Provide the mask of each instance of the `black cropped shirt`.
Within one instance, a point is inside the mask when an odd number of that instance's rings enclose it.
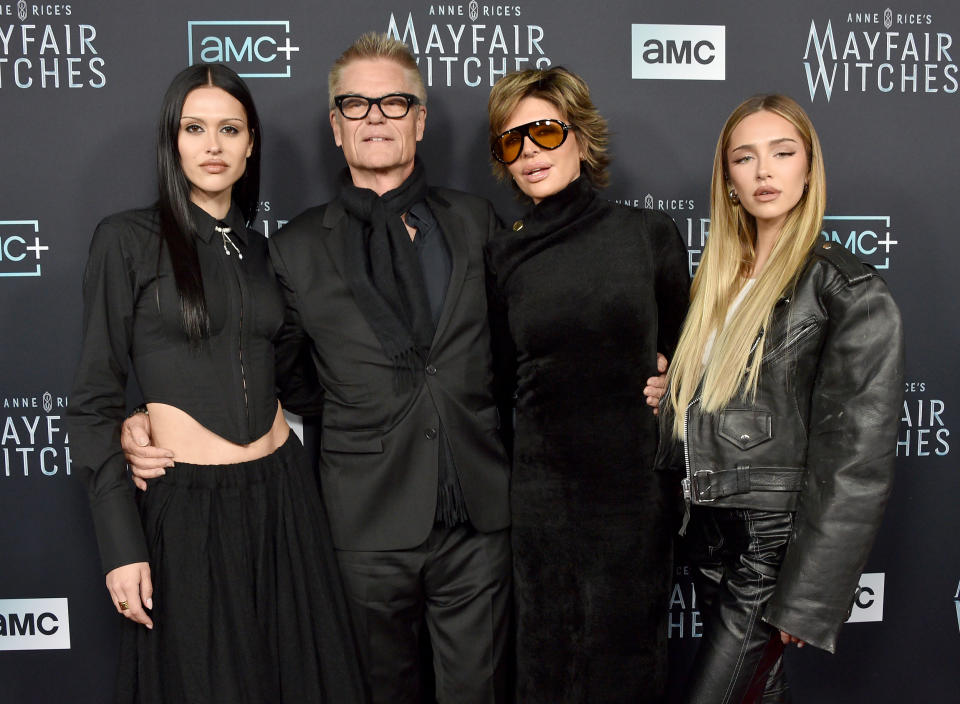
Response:
[[[198,230],[196,244],[210,322],[210,337],[192,346],[181,325],[179,299],[167,248],[161,246],[158,212],[155,208],[123,212],[102,220],[94,235],[83,281],[84,317],[82,351],[67,414],[75,471],[87,486],[104,571],[149,559],[120,444],[120,428],[126,414],[125,391],[130,359],[145,401],[169,404],[185,412],[214,433],[234,443],[247,444],[268,432],[277,413],[273,340],[283,321],[283,300],[269,262],[265,237],[245,227],[240,211],[233,206],[224,221],[231,229],[227,239],[214,229],[218,222],[198,207],[190,205]]]

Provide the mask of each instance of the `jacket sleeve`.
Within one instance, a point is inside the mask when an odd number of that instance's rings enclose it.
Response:
[[[657,214],[653,227],[654,256],[656,265],[655,292],[657,308],[657,350],[666,357],[669,365],[673,360],[683,323],[689,304],[690,282],[688,253],[676,224],[670,216],[659,211],[650,211]],[[684,471],[682,443],[672,435],[673,410],[668,403],[662,402],[659,410],[658,427],[659,431],[657,453],[654,466],[658,470]]]
[[[126,226],[122,223],[105,221],[95,231],[83,280],[83,334],[80,359],[68,408],[67,419],[74,461],[74,473],[86,485],[104,573],[124,564],[148,561],[145,537],[134,498],[134,487],[127,474],[120,443],[120,428],[126,414],[125,395],[137,284],[135,271],[129,255],[124,251],[123,230]]]
[[[687,250],[675,223],[669,216],[661,213],[655,228],[655,245],[656,271],[655,290],[658,312],[658,332],[657,351],[663,354],[671,361],[677,345],[689,302],[690,280]]]
[[[508,455],[512,456],[514,433],[514,414],[517,368],[517,353],[510,331],[507,304],[497,285],[497,276],[489,259],[489,248],[485,247],[485,279],[492,357],[493,379],[493,393],[500,419],[500,434]],[[487,243],[491,241],[502,228],[502,223],[490,205],[488,216],[488,232]]]
[[[790,541],[774,594],[766,609],[763,619],[773,626],[822,649],[834,653],[839,629],[848,617],[858,583],[877,532],[892,485],[899,418],[903,389],[904,359],[903,332],[899,310],[881,278],[875,275],[861,282],[841,285],[834,293],[821,297],[827,314],[827,328],[811,399],[806,475]]]
[[[324,392],[317,375],[312,356],[312,344],[304,328],[301,317],[300,301],[277,241],[283,234],[279,233],[269,240],[270,259],[282,291],[285,304],[283,325],[274,339],[275,355],[275,376],[278,397],[284,409],[306,417],[318,417],[322,414]]]

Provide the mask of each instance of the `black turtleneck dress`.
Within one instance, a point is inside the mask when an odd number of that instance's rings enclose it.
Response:
[[[642,393],[647,378],[656,374],[656,352],[672,357],[688,300],[689,282],[686,251],[673,220],[660,211],[630,209],[601,199],[584,176],[531,209],[522,220],[498,233],[487,251],[497,287],[495,302],[503,311],[515,365],[515,428],[511,502],[517,634],[517,700],[519,704],[581,702],[595,704],[654,702],[662,700],[666,677],[666,619],[672,568],[672,537],[676,528],[676,485],[671,477],[652,471],[657,441],[657,422]]]

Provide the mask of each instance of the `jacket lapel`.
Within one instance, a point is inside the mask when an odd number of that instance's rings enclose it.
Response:
[[[450,251],[452,265],[450,278],[441,314],[433,340],[434,347],[443,334],[452,316],[462,290],[468,263],[469,253],[466,238],[464,221],[454,212],[450,203],[431,190],[427,198],[431,211],[438,222]]]
[[[345,254],[350,238],[357,235],[349,229],[350,220],[345,209],[338,201],[334,200],[327,205],[323,217],[322,225],[325,231],[323,239],[329,255],[330,262],[339,275],[347,292],[349,309],[343,312],[344,320],[358,321],[359,325],[355,328],[358,334],[362,331],[366,345],[381,351],[380,344],[372,327],[358,305],[346,276]],[[354,325],[346,324],[343,327],[353,329]]]
[[[324,238],[331,260],[341,277],[346,281],[345,272],[344,251],[346,240],[350,235],[348,225],[349,220],[343,207],[337,200],[333,200],[326,206],[323,217],[323,227],[331,231],[331,236]]]

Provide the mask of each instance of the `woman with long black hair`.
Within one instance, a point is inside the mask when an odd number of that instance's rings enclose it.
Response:
[[[127,619],[122,637],[116,702],[226,702],[362,702],[362,686],[323,506],[314,477],[276,399],[273,340],[283,321],[284,304],[268,260],[265,238],[247,227],[257,213],[262,132],[249,89],[233,71],[221,65],[193,65],[175,76],[162,102],[157,146],[159,197],[154,207],[114,214],[101,222],[94,236],[84,277],[84,336],[68,417],[76,471],[87,485],[107,587],[117,611]],[[150,418],[154,441],[173,452],[176,464],[137,498],[126,472],[118,434],[125,414],[125,389],[131,360]]]

